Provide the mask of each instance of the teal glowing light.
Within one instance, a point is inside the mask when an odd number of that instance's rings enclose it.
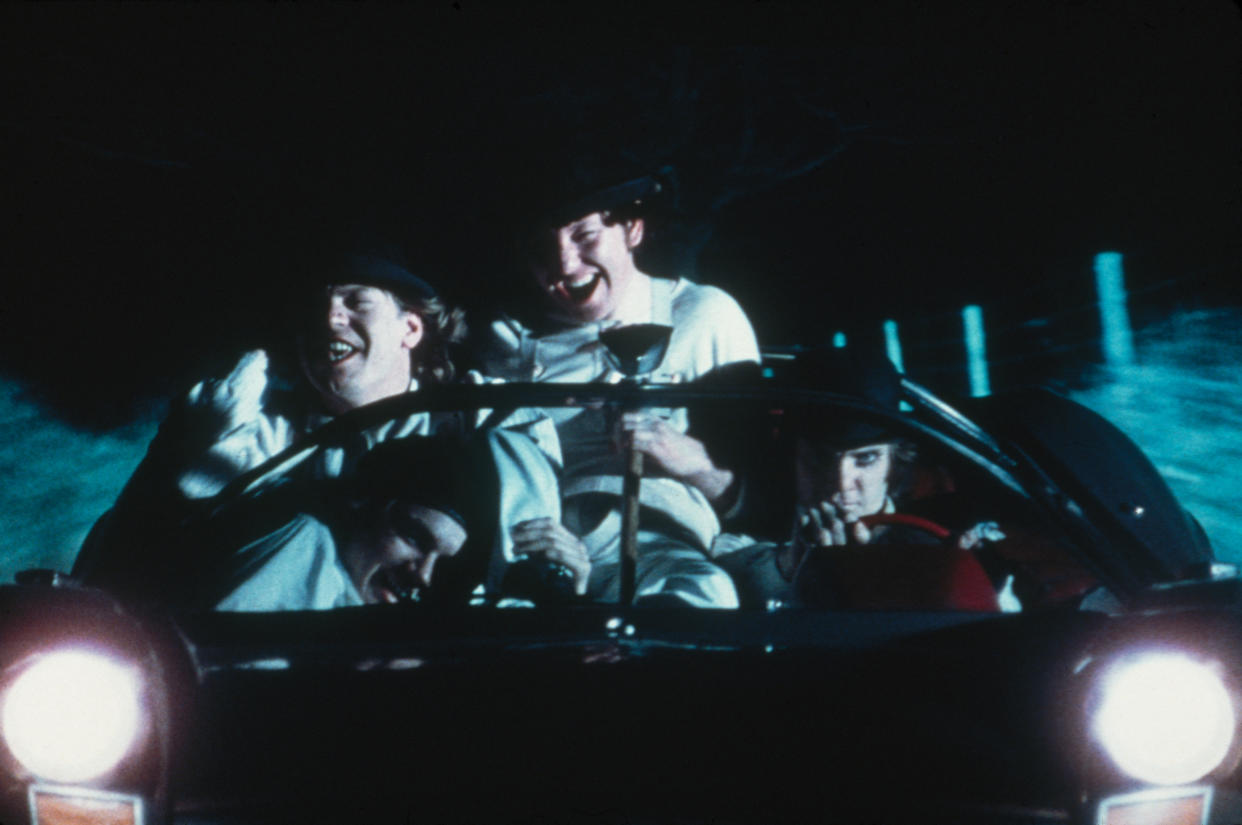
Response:
[[[844,332],[839,331],[835,333],[833,340],[833,346],[836,348],[844,348],[847,344],[846,336]]]
[[[972,397],[988,396],[990,392],[982,311],[978,305],[968,305],[962,309],[962,314],[968,360],[970,391]]]
[[[887,355],[899,373],[905,373],[903,361],[901,345],[898,333],[898,327],[896,322],[892,320],[885,320],[883,326],[885,335]]]
[[[1127,309],[1122,254],[1117,252],[1103,252],[1095,255],[1094,266],[1101,318],[1103,352],[1106,363],[1115,366],[1132,365],[1134,358],[1131,327]]]

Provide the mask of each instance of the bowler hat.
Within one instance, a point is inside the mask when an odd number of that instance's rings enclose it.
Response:
[[[607,211],[623,216],[646,216],[655,209],[675,206],[677,190],[675,169],[670,165],[661,165],[650,158],[639,158],[631,153],[600,146],[550,145],[536,156],[527,159],[511,182],[518,190],[511,202],[522,202],[521,230],[526,233],[558,227],[593,213]]]
[[[415,436],[383,442],[363,456],[350,483],[355,497],[375,501],[403,499],[443,512],[465,526],[472,507],[470,470],[473,454],[465,442],[451,436]]]
[[[663,200],[672,192],[672,167],[665,167],[657,172],[600,183],[601,179],[571,175],[548,186],[542,193],[542,207],[534,213],[543,227],[556,227],[596,212],[615,211],[636,215],[648,211],[656,200]]]
[[[896,413],[900,412],[901,378],[891,361],[882,353],[867,348],[835,347],[805,351],[797,356],[789,377],[796,386],[835,393],[865,402],[870,407],[883,413]],[[883,415],[869,415],[865,412],[817,406],[802,407],[794,417],[802,433],[842,450],[892,440],[896,437]]]
[[[319,283],[326,284],[355,283],[382,288],[407,301],[416,302],[436,297],[436,291],[429,283],[389,257],[367,252],[348,252],[339,255],[329,265],[318,270],[320,274]]]

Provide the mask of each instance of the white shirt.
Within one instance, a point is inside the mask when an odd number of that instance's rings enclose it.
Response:
[[[665,357],[650,375],[652,382],[675,383],[692,380],[728,363],[759,361],[758,345],[751,325],[737,302],[723,290],[686,281],[651,278],[634,282],[639,289],[627,293],[614,319],[566,327],[538,335],[511,318],[502,318],[493,324],[488,348],[484,354],[484,372],[508,380],[562,382],[619,382],[624,377],[611,366],[599,332],[622,324],[655,323],[673,327]],[[622,494],[623,459],[612,450],[607,411],[556,407],[546,411],[556,424],[563,467],[561,494],[564,498],[587,492]],[[721,528],[713,509],[700,490],[675,479],[645,476],[640,495],[643,506],[666,512],[694,535],[705,550]],[[680,433],[687,430],[685,410],[659,410]]]
[[[231,559],[234,577],[242,582],[216,604],[216,610],[243,611],[317,610],[364,604],[361,597],[338,556],[335,541],[328,527],[312,516],[301,514],[287,524],[241,549]]]

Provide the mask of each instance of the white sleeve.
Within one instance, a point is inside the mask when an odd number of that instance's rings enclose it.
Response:
[[[191,389],[186,399],[185,413],[191,422],[196,434],[201,434],[214,441],[257,417],[262,409],[262,398],[268,383],[268,355],[262,349],[246,352],[225,379],[208,379],[200,382]]]
[[[285,526],[239,550],[229,562],[236,586],[214,606],[217,611],[240,611],[315,610],[361,604],[362,600],[339,559],[331,531],[322,523],[307,516],[299,516]]]
[[[760,357],[757,339],[749,320],[736,300],[725,291],[713,286],[695,284],[682,280],[674,294],[674,324],[684,330],[685,337],[693,342],[693,374],[700,375],[718,367],[737,362],[758,362]]]
[[[739,362],[758,362],[760,358],[758,343],[752,326],[739,304],[729,294],[717,289],[718,300],[714,301],[711,313],[713,320],[714,361],[716,366]]]
[[[498,592],[508,563],[514,560],[512,528],[523,521],[546,517],[561,523],[561,497],[555,469],[544,451],[530,436],[504,428],[488,431],[488,448],[498,476],[499,487],[497,532],[489,562],[486,585],[489,592]]]
[[[177,486],[183,495],[192,499],[206,498],[216,494],[230,481],[285,448],[293,440],[289,422],[282,418],[265,414],[263,408],[264,395],[268,386],[268,357],[262,349],[245,353],[228,377],[221,380],[208,379],[192,388],[182,409],[184,448],[188,460],[176,475]]]

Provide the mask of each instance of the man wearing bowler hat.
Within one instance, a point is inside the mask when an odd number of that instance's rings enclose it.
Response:
[[[194,509],[194,502],[214,496],[233,479],[270,458],[336,416],[377,400],[415,390],[423,384],[452,380],[455,370],[448,351],[465,335],[462,312],[448,308],[431,285],[391,256],[366,252],[336,252],[313,263],[309,276],[291,289],[288,316],[290,339],[302,374],[287,388],[270,374],[268,354],[262,349],[246,353],[227,377],[198,382],[172,410],[114,507],[98,521],[76,562],[74,573],[96,581],[114,562],[132,572],[130,555],[150,551],[162,528],[171,528]],[[322,448],[299,469],[313,477],[333,477],[347,471],[366,451],[380,441],[432,432],[438,422],[425,412],[361,432],[354,444]]]
[[[865,518],[896,513],[908,504],[917,447],[882,419],[817,406],[789,411],[785,425],[793,476],[794,514],[788,541],[779,542],[734,541],[745,537],[726,536],[717,544],[715,560],[734,575],[745,606],[759,607],[775,603],[820,606],[832,604],[834,582],[825,577],[818,562],[829,559],[833,550],[871,545],[912,545],[950,543],[965,551],[1003,537],[994,522],[979,522],[951,536],[937,537],[923,530],[898,523],[868,526]],[[868,402],[872,407],[893,414],[900,413],[901,377],[887,357],[871,349],[837,348],[804,352],[795,362],[789,379],[797,386],[831,391]],[[903,570],[891,570],[890,576],[901,577]]]
[[[753,329],[738,303],[724,291],[680,278],[657,277],[642,270],[635,257],[647,234],[649,209],[669,192],[671,173],[643,174],[574,166],[567,161],[546,171],[530,185],[528,217],[518,220],[520,253],[531,280],[530,299],[492,322],[480,360],[484,373],[513,381],[614,382],[623,379],[601,338],[601,333],[623,326],[652,323],[669,329],[667,348],[660,363],[643,378],[658,382],[687,382],[726,364],[760,360]],[[705,553],[720,530],[718,511],[727,510],[737,485],[732,471],[717,465],[699,440],[688,434],[684,410],[665,415],[627,411],[614,422],[603,410],[549,409],[559,442],[564,524],[586,544],[592,561],[591,596],[610,600],[618,597],[619,535],[624,449],[636,449],[645,457],[635,594],[639,599],[735,608],[738,597],[728,576],[709,561]]]

